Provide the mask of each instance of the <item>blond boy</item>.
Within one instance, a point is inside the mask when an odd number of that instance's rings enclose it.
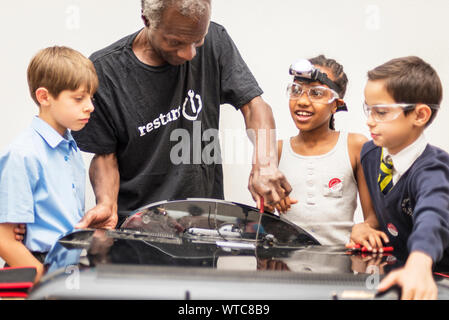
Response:
[[[85,179],[85,169],[80,152],[71,134],[71,130],[77,131],[83,128],[89,120],[90,116],[94,109],[91,98],[98,85],[98,79],[92,63],[80,53],[70,48],[56,46],[41,50],[30,62],[27,73],[31,97],[39,107],[39,113],[32,121],[31,125],[10,144],[0,155],[0,256],[10,267],[31,266],[37,269],[36,283],[44,272],[43,263],[45,256],[59,236],[71,230],[84,215]],[[16,240],[14,229],[17,223],[26,224],[27,233],[23,243]]]

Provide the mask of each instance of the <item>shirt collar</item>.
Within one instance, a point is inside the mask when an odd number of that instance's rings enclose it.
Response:
[[[408,170],[415,161],[424,151],[427,145],[427,140],[423,133],[414,142],[396,154],[394,155],[390,154],[386,148],[383,148],[384,155],[384,159],[389,155],[392,159],[394,170],[401,176]]]
[[[77,147],[76,143],[69,130],[67,130],[63,137],[53,128],[46,122],[37,116],[33,118],[31,126],[47,143],[50,147],[54,149],[58,147],[61,143],[65,142],[76,151]]]

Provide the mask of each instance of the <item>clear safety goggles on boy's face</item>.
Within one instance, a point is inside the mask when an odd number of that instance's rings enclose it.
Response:
[[[399,117],[400,114],[406,111],[413,110],[417,104],[398,103],[396,104],[387,104],[369,105],[364,102],[363,105],[364,112],[368,119],[370,115],[375,122],[387,122],[392,121]],[[428,105],[429,107],[435,110],[439,110],[439,105]]]
[[[307,93],[308,98],[312,102],[324,104],[328,104],[333,102],[334,100],[339,98],[339,95],[334,91],[330,89],[323,86],[308,86],[303,84],[297,83],[290,83],[287,87],[287,94],[290,100],[296,100],[300,99],[304,92]]]
[[[314,66],[307,59],[300,59],[291,65],[289,71],[290,75],[293,75],[296,82],[289,84],[287,88],[287,94],[290,99],[299,99],[305,91],[306,92],[311,102],[328,104],[339,98],[337,91],[339,90],[339,86],[330,79],[325,72],[323,72]],[[337,107],[337,111],[348,111],[346,104],[344,104]],[[320,86],[308,86],[308,84],[313,82],[319,82],[328,87]]]

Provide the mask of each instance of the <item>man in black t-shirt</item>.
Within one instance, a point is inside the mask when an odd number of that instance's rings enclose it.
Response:
[[[99,77],[100,85],[95,97],[95,110],[86,128],[73,134],[81,150],[95,154],[90,166],[90,177],[98,205],[90,210],[77,227],[95,227],[114,228],[117,223],[117,211],[123,215],[152,202],[196,197],[223,199],[223,177],[218,140],[219,108],[221,104],[229,103],[242,112],[246,126],[256,135],[248,134],[255,145],[253,167],[250,175],[249,189],[259,207],[261,196],[271,205],[278,203],[290,193],[291,187],[277,167],[275,147],[275,137],[261,131],[276,128],[270,106],[261,98],[262,91],[224,28],[210,21],[211,0],[142,0],[142,17],[146,27],[95,53],[91,57]],[[268,152],[258,152],[266,147]],[[267,141],[258,141],[267,136]]]

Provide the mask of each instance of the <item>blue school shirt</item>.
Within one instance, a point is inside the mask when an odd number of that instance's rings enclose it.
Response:
[[[31,126],[16,138],[0,155],[0,223],[27,223],[27,230],[25,240],[25,245],[30,251],[47,252],[61,235],[73,229],[74,225],[78,223],[84,215],[85,183],[85,169],[81,154],[69,130],[63,137],[42,119],[35,117],[32,121]]]

